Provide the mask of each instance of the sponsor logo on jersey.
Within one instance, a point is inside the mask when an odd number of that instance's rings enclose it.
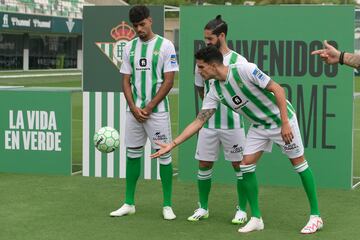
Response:
[[[120,24],[113,28],[112,29],[110,33],[111,37],[116,41],[114,42],[95,42],[96,45],[102,52],[114,65],[118,70],[120,69],[122,62],[124,48],[125,48],[126,44],[136,36],[136,33],[134,29],[128,24],[124,21],[123,20]],[[130,52],[130,56],[132,56],[135,54],[132,52]]]
[[[146,63],[148,63],[146,58],[140,58],[138,64],[141,67],[136,67],[136,70],[139,71],[147,71],[151,70],[151,68],[146,66],[149,65]]]
[[[263,81],[265,80],[265,75],[262,71],[257,68],[253,71],[252,75],[253,74],[258,80]]]
[[[168,136],[167,138],[166,134],[161,133],[161,131],[157,131],[157,133],[156,131],[153,137],[153,140],[156,141],[162,141],[166,142],[168,140]]]
[[[234,101],[234,104],[238,105],[242,103],[242,101],[240,97],[236,95],[237,96],[233,96],[232,99],[233,103]]]
[[[243,148],[240,146],[238,145],[240,144],[236,144],[234,145],[233,145],[232,149],[229,151],[232,153],[242,153],[243,152]]]
[[[176,54],[172,54],[170,57],[170,61],[171,65],[175,65],[173,66],[177,65],[177,61]]]
[[[145,58],[140,58],[139,63],[140,66],[142,67],[146,67],[147,63],[147,59]]]

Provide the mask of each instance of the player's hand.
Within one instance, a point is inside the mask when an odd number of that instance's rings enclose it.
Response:
[[[324,44],[324,49],[316,50],[311,53],[313,55],[319,55],[322,59],[324,61],[328,64],[335,64],[339,62],[340,53],[341,53],[340,51],[335,48],[331,45],[325,40],[323,44]]]
[[[282,138],[286,144],[290,144],[292,141],[294,137],[293,136],[290,124],[289,122],[286,122],[282,124],[281,129],[281,134]]]
[[[159,150],[153,154],[149,156],[152,158],[157,158],[171,151],[175,145],[172,143],[169,144],[163,143],[156,141],[155,143],[160,146],[160,150]]]
[[[151,112],[152,114],[153,108],[148,105],[146,107],[142,109],[145,115],[146,114],[148,116],[150,116]]]
[[[136,107],[132,109],[131,110],[131,111],[134,117],[135,117],[138,122],[142,123],[146,121],[149,117],[143,110],[144,109],[141,109],[137,107]]]

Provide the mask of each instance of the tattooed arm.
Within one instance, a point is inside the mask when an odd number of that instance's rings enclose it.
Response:
[[[347,53],[344,53],[344,64],[345,64],[351,67],[358,68],[360,67],[360,56],[359,54],[355,54],[349,53],[345,52]]]
[[[166,144],[157,142],[157,143],[161,148],[160,150],[155,153],[151,155],[151,158],[156,158],[170,151],[178,145],[185,141],[200,130],[207,120],[215,113],[216,109],[204,109],[199,112],[199,113],[196,119],[184,129],[182,133],[171,142],[172,143]]]

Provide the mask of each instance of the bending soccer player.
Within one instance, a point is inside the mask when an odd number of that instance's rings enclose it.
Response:
[[[258,203],[258,186],[255,173],[256,164],[264,151],[271,151],[273,142],[280,146],[283,152],[290,159],[295,171],[299,174],[310,204],[310,217],[308,223],[302,228],[301,233],[307,234],[316,232],[324,226],[319,212],[314,178],[311,170],[304,156],[304,149],[294,109],[286,99],[285,92],[282,87],[272,80],[252,63],[235,64],[227,66],[223,65],[223,55],[216,47],[210,46],[198,51],[195,55],[200,74],[205,79],[216,79],[204,100],[202,109],[195,120],[185,128],[181,134],[169,144],[160,144],[161,150],[151,156],[157,157],[167,153],[173,148],[190,137],[200,129],[203,125],[216,111],[219,101],[243,115],[252,123],[248,132],[243,159],[240,167],[243,174],[243,182],[251,209],[252,217],[245,226],[238,230],[242,233],[265,229]]]
[[[218,155],[222,144],[224,151],[224,155],[226,160],[231,162],[236,174],[237,182],[238,203],[237,210],[231,223],[238,224],[242,224],[247,220],[246,207],[246,197],[244,193],[244,188],[242,184],[242,174],[240,170],[240,163],[245,143],[244,121],[242,116],[232,110],[223,104],[219,104],[217,111],[205,124],[203,128],[199,131],[195,159],[199,160],[198,181],[199,205],[200,205],[188,219],[190,221],[198,221],[202,219],[208,218],[209,214],[208,205],[208,200],[211,187],[211,183],[213,163],[218,160]],[[224,65],[247,62],[245,58],[228,48],[226,41],[226,37],[228,29],[227,23],[221,19],[221,15],[219,15],[207,23],[204,29],[204,37],[205,41],[208,46],[212,45],[217,47],[223,55],[223,61]],[[209,92],[210,88],[214,81],[213,79],[206,81],[202,78],[196,65],[195,74],[195,84],[198,90],[201,100]]]
[[[150,140],[154,149],[159,149],[159,146],[154,143],[154,141],[171,142],[171,132],[168,100],[167,95],[172,87],[175,73],[178,69],[174,45],[168,40],[152,32],[152,21],[148,8],[144,6],[135,6],[129,10],[129,18],[138,36],[126,45],[123,56],[123,61],[120,71],[123,75],[123,91],[128,104],[128,110],[126,113],[125,144],[127,148],[126,175],[126,189],[125,204],[117,210],[109,214],[116,217],[135,213],[135,200],[134,200],[136,184],[140,174],[140,160],[143,154],[144,148],[147,138]],[[173,168],[171,154],[169,153],[163,155],[159,158],[160,168],[160,174],[163,191],[163,217],[167,220],[171,220],[176,218],[171,206]]]

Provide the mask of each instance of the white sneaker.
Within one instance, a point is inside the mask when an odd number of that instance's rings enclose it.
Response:
[[[165,220],[172,220],[176,218],[176,216],[173,211],[171,207],[169,206],[165,206],[167,207],[163,207],[163,216]]]
[[[124,204],[118,209],[110,213],[110,216],[114,217],[118,217],[126,215],[131,215],[135,213],[135,207],[134,205],[130,205],[125,203],[126,204]]]
[[[311,215],[309,220],[305,227],[301,230],[301,233],[304,234],[310,234],[314,233],[319,230],[323,228],[323,223],[322,218],[316,215]]]
[[[246,222],[247,220],[247,213],[243,211],[239,208],[239,206],[236,207],[237,210],[234,218],[232,219],[232,223],[235,224],[242,224]]]
[[[199,208],[195,210],[193,215],[187,218],[188,221],[195,222],[200,220],[201,219],[207,219],[209,216],[209,211],[203,208],[199,207]]]
[[[247,224],[243,227],[238,230],[238,232],[245,233],[253,231],[259,231],[264,229],[264,224],[262,218],[251,217],[251,218]]]

